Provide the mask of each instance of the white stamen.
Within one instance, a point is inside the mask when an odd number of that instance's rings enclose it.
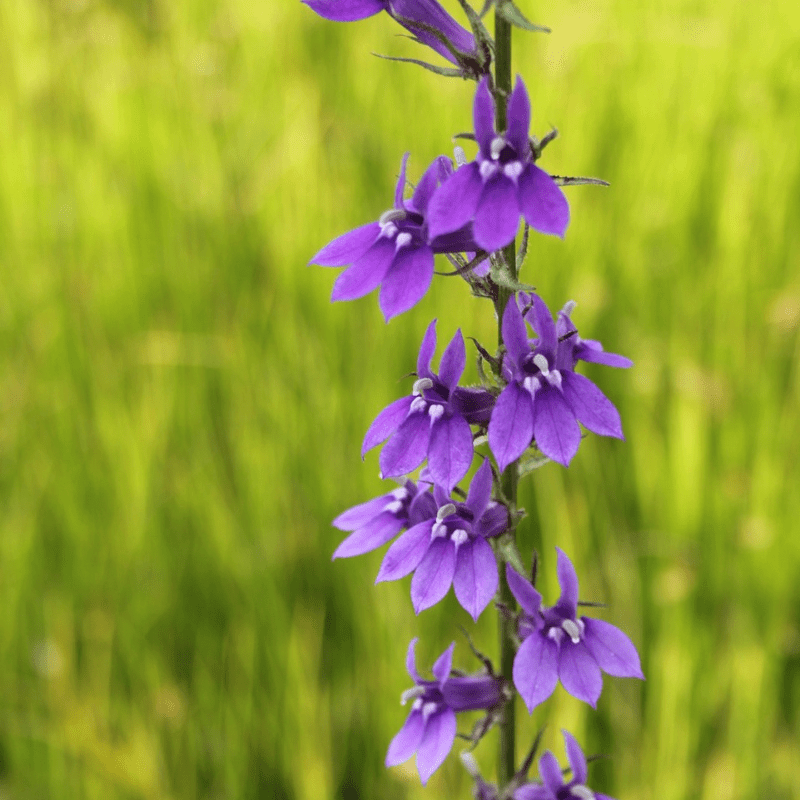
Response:
[[[413,413],[422,412],[424,413],[427,408],[427,402],[424,398],[420,396],[416,396],[412,402],[409,410],[409,414]]]
[[[562,310],[563,313],[568,316],[572,316],[571,315],[577,305],[576,301],[570,299],[564,306]]]
[[[515,182],[524,169],[523,164],[519,161],[507,163],[503,169],[504,174]]]
[[[381,227],[393,222],[405,219],[407,215],[406,211],[402,209],[389,209],[381,215],[378,222]]]
[[[401,486],[389,493],[394,499],[399,500],[405,500],[409,494],[408,490],[405,486]]]
[[[429,389],[433,387],[433,381],[429,378],[421,378],[414,382],[413,389],[413,395],[417,396],[422,394],[423,391]]]
[[[453,503],[448,503],[438,509],[437,516],[437,522],[442,522],[446,518],[456,513],[456,507]]]
[[[384,507],[384,511],[392,513],[398,513],[403,509],[403,504],[400,500],[396,500],[389,503]]]
[[[552,370],[545,376],[550,385],[556,388],[561,388],[562,383],[561,372],[557,369]]]
[[[490,147],[491,156],[494,161],[498,160],[502,151],[507,144],[505,139],[501,136],[496,136],[492,141]]]
[[[398,230],[397,226],[394,223],[390,222],[381,226],[381,236],[391,239],[397,234]]]
[[[533,359],[533,363],[537,366],[544,375],[547,376],[549,372],[549,366],[546,357],[540,353],[535,355]]]
[[[448,531],[446,526],[441,521],[437,521],[432,527],[431,536],[431,540],[447,536]]]
[[[548,631],[547,636],[553,640],[558,644],[560,643],[564,635],[564,631],[560,628],[553,627]]]
[[[541,384],[540,380],[535,376],[527,376],[523,381],[523,386],[532,396],[540,388]]]
[[[456,529],[451,535],[451,539],[457,548],[469,540],[469,535],[465,530],[461,529]]]
[[[569,619],[562,621],[561,628],[568,634],[574,644],[580,643],[581,638],[581,630],[577,622]]]
[[[576,785],[570,788],[570,792],[573,797],[579,798],[582,800],[594,800],[595,794],[589,789],[585,786],[581,785]]]
[[[410,701],[415,700],[423,695],[425,690],[423,686],[418,685],[404,691],[401,695],[401,705],[406,705]]]
[[[466,155],[464,150],[461,146],[457,145],[454,148],[454,156],[457,166],[462,166],[466,164],[467,160]]]
[[[432,422],[440,418],[444,413],[444,406],[437,404],[431,404],[428,410],[428,413],[430,417]]]
[[[407,232],[402,232],[397,235],[396,241],[396,251],[398,251],[403,247],[407,246],[411,243],[413,238],[411,234]]]
[[[498,165],[488,160],[484,160],[480,165],[479,170],[482,179],[485,182],[498,171],[499,167]]]
[[[434,701],[430,701],[432,702],[425,703],[422,708],[422,714],[425,721],[436,711],[438,707],[438,703]]]

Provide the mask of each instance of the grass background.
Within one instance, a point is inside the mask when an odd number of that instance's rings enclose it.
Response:
[[[342,306],[327,301],[335,272],[304,266],[320,245],[388,208],[400,156],[409,149],[411,180],[470,123],[472,85],[375,59],[370,52],[420,56],[384,15],[353,25],[326,24],[295,0],[11,0],[0,5],[0,668],[0,798],[395,798],[468,797],[467,778],[454,756],[422,791],[412,765],[385,771],[384,748],[405,717],[396,700],[409,683],[402,666],[408,639],[421,634],[420,663],[429,665],[469,619],[452,601],[415,619],[405,583],[371,586],[382,554],[330,564],[339,535],[328,523],[341,510],[381,492],[375,452],[359,462],[360,437],[377,411],[406,390],[420,336],[434,315],[444,342],[460,324],[466,334],[492,341],[492,312],[455,279],[439,279],[420,306],[385,327],[373,297]],[[551,173],[602,175],[613,187],[570,189],[573,221],[565,242],[536,237],[524,275],[554,307],[574,297],[578,328],[637,362],[633,371],[589,370],[621,409],[628,442],[588,439],[568,471],[550,464],[524,485],[521,500],[542,532],[544,597],[555,597],[553,544],[563,545],[577,563],[584,596],[610,603],[604,617],[626,629],[639,646],[648,681],[608,680],[596,713],[562,693],[519,727],[523,747],[546,721],[545,743],[563,757],[558,728],[569,727],[592,752],[611,756],[592,767],[592,786],[624,800],[787,800],[799,797],[800,605],[798,328],[800,324],[800,12],[787,2],[524,0],[522,10],[554,33],[516,36],[515,66],[532,92],[534,131],[560,128],[542,163]],[[479,646],[494,651],[494,625],[489,615],[472,629]],[[492,734],[476,752],[488,777],[495,758]],[[472,670],[463,640],[456,649],[456,665]]]

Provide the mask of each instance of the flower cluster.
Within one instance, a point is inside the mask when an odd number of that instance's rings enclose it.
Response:
[[[471,161],[457,148],[457,168],[447,156],[435,157],[406,197],[408,152],[402,158],[392,206],[376,220],[337,237],[315,254],[310,263],[343,269],[333,282],[332,301],[356,300],[379,289],[378,302],[386,322],[417,305],[432,284],[436,255],[446,255],[477,296],[491,299],[499,323],[500,345],[493,355],[476,341],[481,385],[461,385],[468,356],[460,327],[444,349],[436,372],[432,366],[437,347],[437,319],[430,322],[421,341],[411,393],[392,402],[377,415],[364,436],[361,456],[380,445],[380,477],[399,479],[401,486],[341,513],[332,524],[348,534],[333,554],[333,559],[361,555],[388,545],[375,583],[411,577],[410,596],[416,614],[437,604],[453,589],[457,601],[475,622],[494,599],[507,619],[501,663],[512,664],[511,675],[497,675],[489,659],[472,650],[483,663],[482,671],[469,675],[452,670],[454,643],[433,664],[433,680],[422,679],[415,666],[416,638],[409,645],[406,667],[415,685],[402,696],[411,713],[388,747],[386,766],[398,765],[414,755],[423,785],[441,765],[455,742],[459,712],[484,712],[469,738],[474,746],[493,724],[513,731],[513,705],[505,705],[516,691],[531,713],[553,694],[558,682],[577,699],[596,707],[603,686],[602,675],[643,678],[638,652],[627,635],[610,623],[580,615],[577,571],[565,553],[556,547],[560,598],[547,608],[534,584],[510,565],[522,563],[514,538],[522,512],[516,507],[517,479],[530,465],[552,461],[567,467],[579,449],[583,429],[604,437],[624,438],[618,409],[592,380],[576,371],[582,361],[623,369],[633,362],[578,334],[570,301],[554,317],[544,300],[517,281],[524,255],[508,250],[524,220],[526,244],[530,231],[564,238],[570,219],[570,208],[561,186],[571,180],[554,178],[536,164],[545,143],[530,138],[531,106],[524,80],[506,73],[502,87],[489,76],[488,64],[496,50],[478,15],[463,1],[473,32],[467,31],[434,0],[302,0],[321,17],[346,23],[384,12],[458,68],[426,68],[478,81],[473,103],[475,158]],[[479,800],[612,800],[587,788],[587,760],[572,734],[562,731],[572,776],[567,780],[549,750],[539,758],[539,780],[526,778],[536,749],[513,777],[505,763],[505,784],[498,787],[481,779],[474,760],[466,759]],[[497,1],[497,19],[532,29],[512,2]],[[484,443],[468,487],[461,489]],[[535,458],[521,459],[531,448]]]

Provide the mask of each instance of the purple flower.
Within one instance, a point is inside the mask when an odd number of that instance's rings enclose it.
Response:
[[[356,506],[344,512],[335,519],[332,524],[339,529],[353,532],[339,546],[333,554],[333,558],[350,557],[367,553],[387,543],[404,529],[416,525],[425,520],[435,517],[437,510],[436,502],[429,491],[419,489],[413,481],[406,480],[402,486],[382,496]]]
[[[568,302],[555,324],[545,303],[536,295],[520,294],[520,301],[531,305],[524,318],[517,303],[508,302],[503,317],[502,332],[507,354],[502,367],[508,384],[497,399],[488,428],[489,443],[501,469],[517,459],[534,439],[539,451],[566,467],[577,452],[581,436],[578,421],[595,434],[624,439],[619,415],[615,407],[593,382],[573,370],[579,359],[619,367],[629,367],[633,363],[625,357],[604,352],[599,342],[580,339],[569,317],[574,304]],[[529,340],[525,320],[531,323],[539,339]]]
[[[569,221],[569,207],[564,194],[549,175],[533,163],[528,133],[530,120],[530,104],[523,80],[519,76],[507,107],[507,131],[499,135],[494,128],[495,106],[485,77],[478,86],[473,109],[475,133],[480,149],[476,160],[459,168],[436,192],[430,204],[429,217],[431,236],[438,236],[459,229],[474,218],[473,228],[475,240],[481,249],[491,252],[502,248],[514,239],[521,214],[530,226],[541,233],[563,236]]]
[[[451,17],[436,0],[303,0],[311,9],[324,18],[335,21],[346,22],[359,20],[372,16],[384,10],[415,35],[418,41],[430,47],[451,62],[458,63],[453,55],[443,43],[429,31],[416,23],[436,29],[459,51],[466,54],[474,53],[476,49],[474,37]]]
[[[416,638],[410,642],[405,665],[416,686],[402,694],[403,705],[412,700],[411,711],[403,726],[390,744],[385,761],[387,767],[403,763],[415,753],[418,772],[423,786],[441,765],[451,749],[456,735],[456,716],[457,712],[494,708],[504,701],[501,680],[486,674],[451,677],[452,656],[455,643],[451,644],[437,660],[432,669],[435,681],[425,680],[418,674],[415,663]]]
[[[594,792],[585,785],[587,777],[587,763],[584,753],[575,739],[568,731],[562,729],[566,750],[572,773],[572,780],[566,783],[556,758],[552,752],[546,751],[539,760],[539,773],[544,785],[530,783],[519,787],[513,794],[514,800],[590,800],[612,800],[614,799],[604,794]]]
[[[403,200],[408,152],[403,158],[395,193],[394,207],[383,214],[378,221],[362,226],[335,239],[316,254],[309,263],[333,267],[352,265],[338,277],[333,287],[332,301],[353,300],[364,296],[381,285],[379,304],[387,321],[416,304],[424,295],[430,285],[434,270],[434,253],[459,252],[477,249],[467,226],[456,232],[429,241],[426,214],[428,204],[437,184],[452,173],[452,164],[446,156],[437,157],[422,176],[411,199]]]
[[[433,482],[444,486],[448,492],[465,476],[473,459],[473,440],[470,424],[486,424],[494,398],[487,390],[461,389],[457,385],[465,367],[466,355],[462,333],[458,330],[442,355],[438,375],[431,371],[431,362],[436,346],[436,320],[432,320],[420,346],[413,394],[395,401],[379,414],[366,433],[362,447],[362,455],[388,438],[379,456],[382,477],[394,477],[407,474],[417,468],[427,456],[429,474]]]
[[[570,559],[557,547],[558,557],[557,567],[561,593],[558,602],[552,608],[542,608],[542,597],[532,584],[507,565],[506,573],[510,588],[522,608],[518,625],[518,634],[523,641],[515,657],[513,668],[514,683],[530,712],[552,694],[559,679],[568,693],[594,707],[602,690],[602,671],[614,676],[644,678],[636,648],[625,634],[610,623],[585,617],[577,618],[579,586],[576,573]]]
[[[508,521],[507,508],[491,499],[492,477],[490,465],[486,459],[474,476],[465,502],[453,499],[439,486],[434,486],[433,494],[437,508],[432,517],[410,528],[393,543],[384,557],[376,582],[395,580],[414,572],[411,584],[411,600],[416,613],[432,606],[444,598],[452,584],[459,604],[476,620],[495,594],[498,583],[497,565],[493,550],[487,539],[497,536],[506,529]]]

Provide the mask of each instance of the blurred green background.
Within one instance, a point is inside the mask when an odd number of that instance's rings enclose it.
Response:
[[[465,798],[470,784],[454,756],[423,791],[412,765],[385,770],[385,748],[405,717],[398,695],[410,684],[402,663],[409,638],[420,634],[419,661],[425,668],[456,637],[456,666],[476,669],[456,625],[466,624],[483,650],[496,652],[491,612],[476,627],[452,600],[415,618],[406,581],[372,587],[382,553],[330,564],[341,535],[328,524],[341,510],[382,492],[375,451],[360,463],[360,438],[378,410],[407,390],[421,333],[436,315],[441,343],[460,325],[466,335],[493,342],[493,313],[457,279],[438,279],[420,306],[385,327],[374,297],[333,307],[327,300],[336,271],[305,266],[318,247],[389,208],[400,156],[409,149],[411,181],[470,124],[473,85],[374,58],[370,52],[425,57],[385,15],[352,25],[327,24],[295,0],[7,0],[0,5],[0,410],[0,798]],[[555,599],[554,543],[569,551],[581,575],[583,596],[610,604],[602,617],[626,629],[639,647],[648,681],[608,680],[596,713],[563,693],[518,726],[523,748],[546,722],[545,744],[563,757],[558,728],[569,727],[592,752],[611,756],[592,765],[590,785],[624,800],[799,798],[800,636],[800,457],[798,349],[800,318],[800,14],[790,2],[520,0],[527,16],[554,29],[550,36],[517,34],[514,64],[532,94],[534,132],[561,131],[541,162],[552,173],[602,176],[613,188],[570,188],[573,219],[565,242],[536,237],[524,273],[553,308],[574,297],[579,330],[636,361],[633,371],[587,369],[620,407],[628,442],[589,438],[568,470],[549,464],[522,488],[522,549],[529,555],[531,522],[542,528],[544,598]],[[475,752],[488,778],[494,774],[494,735]]]

